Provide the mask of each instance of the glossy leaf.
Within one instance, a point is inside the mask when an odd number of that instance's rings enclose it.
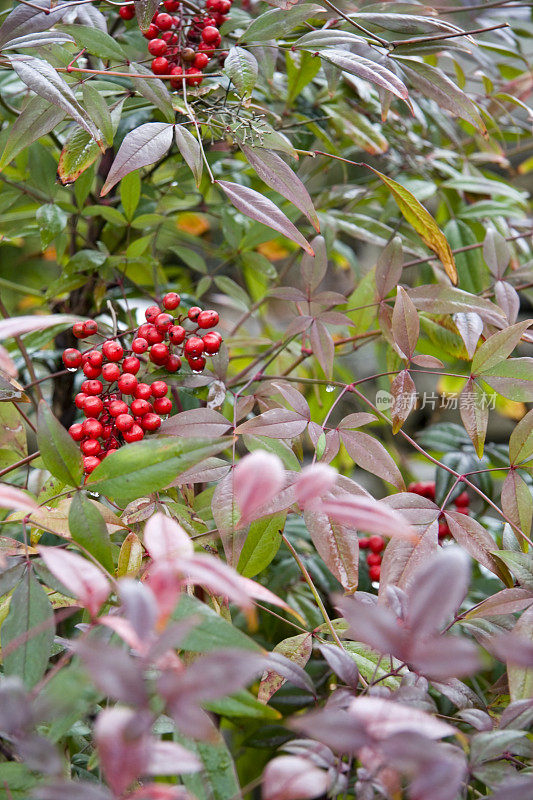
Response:
[[[404,83],[397,77],[395,73],[375,61],[357,55],[344,50],[326,49],[320,53],[320,57],[342,70],[355,75],[388,91],[405,101],[408,97],[408,90]]]
[[[80,451],[67,432],[60,424],[44,401],[39,404],[37,427],[37,442],[45,465],[53,475],[69,486],[80,486],[82,479],[82,463]]]
[[[110,573],[114,574],[114,565],[112,553],[111,542],[105,521],[95,504],[84,495],[79,492],[74,495],[69,512],[69,527],[72,539],[80,545],[88,552]]]
[[[231,80],[241,98],[246,102],[250,97],[256,83],[258,74],[258,64],[254,55],[243,48],[236,46],[230,48],[224,63],[224,72]]]
[[[127,134],[122,143],[110,169],[100,195],[104,196],[127,174],[132,171],[152,164],[164,156],[172,144],[173,126],[166,123],[145,123]]]
[[[359,542],[357,532],[354,528],[336,521],[335,518],[315,511],[311,508],[305,511],[304,516],[305,523],[317,551],[328,568],[341,584],[347,593],[353,593],[357,590],[359,571]]]

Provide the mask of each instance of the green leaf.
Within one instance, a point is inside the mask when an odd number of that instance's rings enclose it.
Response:
[[[222,716],[240,718],[240,717],[261,719],[276,720],[281,718],[280,712],[269,706],[262,703],[250,692],[246,690],[243,690],[224,698],[206,703],[205,706],[207,710]]]
[[[307,20],[325,13],[324,9],[317,5],[310,3],[302,3],[297,6],[286,10],[278,8],[268,10],[255,19],[240,38],[241,42],[266,42],[281,36],[285,38],[286,34]]]
[[[485,264],[479,246],[464,252],[455,254],[455,258],[458,274],[459,285],[461,289],[474,294],[480,293],[490,285],[490,274]],[[470,226],[460,220],[450,220],[444,228],[444,233],[450,246],[454,250],[477,244],[477,238]]]
[[[488,338],[477,350],[472,361],[471,371],[473,375],[483,374],[500,363],[510,355],[520,342],[522,336],[525,332],[533,323],[533,319],[528,319],[497,332]]]
[[[76,128],[69,137],[65,143],[61,152],[57,171],[59,180],[63,186],[76,181],[78,177],[94,163],[101,153],[100,149],[95,141],[86,131],[81,128]]]
[[[514,702],[533,697],[533,668],[528,668],[515,665],[510,663],[507,667],[510,698]],[[514,626],[513,633],[519,638],[531,642],[533,641],[533,608],[526,609]]]
[[[42,250],[46,249],[51,242],[63,231],[67,224],[68,218],[67,214],[58,206],[52,203],[48,203],[41,206],[36,213],[36,218],[40,232]]]
[[[409,190],[397,182],[371,167],[369,167],[383,182],[390,190],[402,214],[406,220],[417,232],[426,244],[440,259],[448,276],[455,286],[458,281],[458,276],[453,254],[446,238],[431,215]]]
[[[107,457],[91,474],[87,483],[88,488],[109,497],[122,505],[168,486],[178,474],[203,460],[224,450],[228,445],[228,439],[220,439],[213,441],[201,439],[178,439],[168,437],[126,445]]]
[[[172,97],[169,92],[163,81],[158,79],[153,79],[153,73],[141,64],[131,62],[128,70],[134,74],[152,76],[148,79],[134,77],[131,79],[136,91],[161,111],[166,120],[172,123],[175,117],[172,102]]]
[[[320,59],[315,57],[310,53],[304,51],[302,52],[287,52],[286,57],[286,63],[288,82],[288,91],[286,103],[289,108],[293,102],[303,90],[313,79],[320,69],[321,65]]]
[[[515,464],[527,461],[533,456],[533,410],[531,410],[519,421],[511,434],[509,441],[509,449],[510,463]]]
[[[286,517],[286,512],[269,517],[258,519],[252,523],[249,530],[238,561],[237,571],[246,577],[252,578],[267,567],[271,562],[277,553],[282,541],[280,532],[284,528]]]
[[[47,100],[36,95],[31,97],[14,123],[10,126],[3,153],[0,159],[0,170],[15,158],[17,154],[52,130],[64,119],[66,112],[62,109],[50,104]]]
[[[120,183],[120,196],[125,216],[128,221],[132,221],[140,199],[141,191],[141,181],[139,171],[134,171],[123,177]]]
[[[504,563],[515,577],[520,585],[533,592],[533,562],[531,554],[522,553],[509,550],[497,550],[492,552],[492,555]]]
[[[86,109],[93,121],[102,133],[107,144],[111,146],[113,142],[114,132],[117,126],[118,120],[114,121],[112,117],[118,112],[119,119],[123,103],[121,101],[114,109],[111,113],[103,95],[89,83],[83,83],[83,98]]]
[[[252,639],[217,613],[211,608],[196,598],[182,593],[178,604],[172,615],[172,619],[177,622],[189,618],[196,618],[198,622],[197,626],[191,630],[180,644],[180,649],[188,651],[202,653],[224,648],[237,648],[249,650],[261,650],[260,646]]]
[[[27,800],[31,793],[37,782],[37,776],[25,764],[14,762],[0,763],[0,800]]]
[[[231,80],[241,98],[245,100],[250,98],[258,76],[258,63],[254,56],[246,50],[240,47],[235,46],[230,49],[224,63],[224,72]]]
[[[533,358],[524,357],[505,360],[480,375],[483,381],[498,393],[507,398],[516,402],[533,402]]]
[[[127,61],[125,52],[112,36],[97,28],[84,25],[70,24],[66,25],[56,25],[55,28],[71,35],[78,46],[99,57],[105,59],[109,58],[119,61]]]
[[[200,143],[187,128],[182,125],[175,125],[174,131],[176,144],[183,158],[191,170],[195,180],[196,186],[199,187],[201,181],[203,168],[203,158],[202,147]]]
[[[174,738],[188,749],[196,753],[200,758],[203,764],[203,769],[201,773],[183,774],[181,780],[188,791],[198,800],[231,800],[235,797],[239,797],[241,792],[232,755],[221,733],[217,730],[213,735],[214,742],[195,742],[177,733],[174,734]]]
[[[37,441],[41,455],[46,468],[56,477],[68,486],[77,486],[81,484],[83,471],[80,451],[66,430],[62,427],[45,402],[41,401],[39,405],[37,424]]]
[[[134,532],[130,532],[123,541],[119,554],[117,570],[117,577],[135,577],[141,568],[143,555],[143,548],[140,539]]]
[[[69,511],[68,521],[72,539],[88,551],[109,573],[114,574],[114,565],[110,539],[106,524],[95,503],[87,498],[84,494],[78,492],[74,496]]]
[[[2,642],[4,669],[5,675],[15,675],[23,680],[26,686],[30,688],[36,685],[46,671],[54,636],[53,612],[51,604],[46,593],[29,569],[11,596],[9,613],[2,627]],[[19,642],[10,653],[9,644],[16,641]],[[34,628],[43,627],[38,633],[33,633]]]

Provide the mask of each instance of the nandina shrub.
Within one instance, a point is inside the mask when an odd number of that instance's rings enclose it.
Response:
[[[519,800],[533,796],[530,729],[533,718],[533,495],[532,220],[530,200],[530,8],[515,2],[435,6],[413,3],[346,4],[201,0],[110,2],[24,0],[2,15],[0,91],[0,477],[0,799],[179,800],[303,800],[320,796],[425,800]]]

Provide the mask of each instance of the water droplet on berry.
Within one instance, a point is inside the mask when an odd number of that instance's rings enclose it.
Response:
[[[335,389],[336,388],[332,385],[327,385],[325,391],[329,393],[333,392]]]

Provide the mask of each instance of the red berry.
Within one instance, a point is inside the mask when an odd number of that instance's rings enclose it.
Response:
[[[218,324],[219,320],[219,316],[217,312],[213,310],[204,310],[198,315],[197,323],[200,328],[205,329],[214,327]]]
[[[102,374],[103,378],[107,381],[112,382],[116,380],[120,377],[121,371],[119,365],[115,363],[108,363],[103,366],[102,370]]]
[[[154,324],[146,322],[148,323],[143,323],[139,328],[137,332],[137,336],[146,339],[149,330],[153,329],[153,325]]]
[[[168,385],[163,381],[154,381],[151,385],[151,394],[156,398],[163,398],[167,393],[168,389]]]
[[[359,548],[362,549],[368,549],[369,545],[369,538],[367,537],[361,537],[359,540]]]
[[[136,377],[131,374],[127,373],[122,375],[118,380],[118,388],[122,394],[130,395],[134,392],[138,382]]]
[[[111,436],[113,432],[113,427],[115,427],[111,424],[105,424],[107,425],[103,425],[103,427],[102,438],[107,441]]]
[[[143,416],[141,423],[142,428],[147,431],[154,431],[158,429],[161,424],[161,420],[157,413],[148,413]]]
[[[195,55],[194,63],[193,61],[193,66],[199,70],[203,70],[207,66],[209,62],[209,58],[204,52],[200,52]]]
[[[97,439],[101,437],[103,433],[103,427],[102,423],[98,420],[93,418],[89,418],[82,423],[83,435],[93,439]]]
[[[106,341],[102,347],[102,351],[105,356],[109,361],[116,362],[120,361],[124,355],[124,351],[122,346],[119,342],[115,341]]]
[[[159,344],[154,344],[150,351],[150,359],[154,364],[159,365],[164,365],[167,361],[170,354],[168,348],[166,344],[161,343]]]
[[[176,76],[170,79],[171,88],[178,89],[181,87],[182,83],[181,76],[183,75],[183,71],[181,66],[174,66],[171,70],[171,75]]]
[[[420,494],[420,491],[422,484],[421,484],[417,482],[414,482],[409,484],[408,488],[408,492],[414,493],[416,494]]]
[[[83,467],[85,474],[89,474],[101,463],[100,459],[95,456],[86,456],[83,460]]]
[[[142,337],[138,337],[132,341],[132,351],[137,354],[142,354],[148,349],[149,345],[146,339]]]
[[[169,45],[173,45],[177,43],[178,41],[178,36],[174,33],[171,31],[166,31],[161,34],[161,39],[167,43]]]
[[[171,15],[164,13],[159,13],[155,18],[155,23],[160,29],[165,31],[170,29],[173,24],[173,19]]]
[[[140,362],[138,358],[134,356],[131,356],[124,359],[122,366],[123,372],[126,373],[135,375],[139,371],[140,367]]]
[[[179,356],[173,354],[169,356],[169,357],[165,365],[166,370],[171,373],[177,372],[181,367],[182,364],[181,359]]]
[[[381,562],[381,557],[379,554],[371,552],[367,555],[366,560],[369,567],[379,565]]]
[[[90,396],[86,398],[83,404],[82,410],[86,417],[98,417],[103,410],[103,404],[99,397]]]
[[[180,7],[181,4],[179,0],[164,0],[163,4],[167,11],[172,12],[178,11]]]
[[[369,568],[369,575],[370,579],[374,582],[378,582],[380,579],[380,565],[376,565]]]
[[[197,357],[188,357],[188,362],[191,369],[195,372],[200,372],[204,369],[206,362],[205,358],[202,356]]]
[[[163,299],[163,305],[165,309],[170,310],[175,310],[180,304],[181,300],[180,295],[174,292],[170,292],[165,295]]]
[[[167,57],[160,57],[154,58],[151,64],[152,73],[160,75],[164,74],[168,74],[170,68],[169,63]]]
[[[164,341],[164,334],[160,333],[153,325],[148,332],[146,338],[150,345],[161,343]]]
[[[139,425],[135,423],[130,430],[124,432],[123,435],[124,440],[128,443],[130,443],[142,440],[144,437],[144,431]]]
[[[75,322],[72,328],[73,335],[74,333],[75,338],[81,339],[85,338],[84,323],[82,322]]]
[[[96,456],[100,451],[100,443],[95,439],[87,439],[81,443],[81,449],[82,453],[86,456]]]
[[[216,27],[219,28],[226,22],[227,18],[228,17],[223,14],[219,13],[215,13],[213,17],[213,20]]]
[[[103,387],[103,383],[99,380],[85,380],[81,385],[81,390],[87,395],[96,396],[102,393]]]
[[[78,409],[82,409],[84,401],[86,400],[87,395],[85,392],[81,392],[75,395],[75,404]]]
[[[92,350],[85,354],[85,363],[89,363],[92,367],[99,368],[103,365],[103,357],[102,353],[96,350]]]
[[[138,383],[138,384],[134,392],[134,397],[138,399],[148,400],[152,395],[152,389],[149,384],[143,383]]]
[[[206,10],[215,12],[218,11],[220,4],[221,0],[206,0],[205,5]]]
[[[124,401],[120,400],[115,400],[110,403],[109,408],[109,412],[112,417],[116,417],[122,414],[126,414],[128,411],[128,406]]]
[[[143,416],[148,413],[152,411],[152,405],[147,400],[139,399],[135,399],[131,404],[130,408],[132,413],[136,416]]]
[[[122,19],[127,21],[133,19],[135,15],[135,10],[133,5],[129,5],[125,6],[121,6],[119,10],[119,15]]]
[[[201,313],[202,309],[198,307],[191,307],[188,312],[188,317],[192,322],[196,322],[200,313]]]
[[[148,27],[143,33],[143,35],[146,39],[151,40],[159,36],[159,28],[155,24],[151,23]]]
[[[448,526],[447,523],[439,523],[438,530],[438,535],[439,539],[444,538],[450,534],[450,531]]]
[[[125,413],[120,413],[116,418],[115,423],[117,428],[122,432],[128,431],[133,427],[134,423],[134,418],[131,414]]]
[[[219,8],[217,9],[218,13],[218,14],[223,15],[228,14],[231,8],[231,4],[230,0],[220,0],[219,4]]]
[[[163,56],[167,53],[168,47],[167,43],[162,39],[157,38],[153,39],[149,42],[148,49],[149,53],[154,56]]]
[[[194,67],[190,68],[186,70],[187,77],[186,82],[188,86],[193,86],[201,84],[203,80],[203,76],[201,72]]]
[[[468,507],[464,506],[457,506],[456,509],[456,513],[460,513],[469,516],[469,511]]]
[[[213,55],[215,51],[215,49],[213,45],[209,45],[204,42],[201,42],[198,48],[199,52],[202,52],[209,55]]]
[[[184,341],[186,334],[186,330],[180,325],[172,325],[169,329],[168,333],[171,343],[176,344],[180,344]]]
[[[168,414],[172,409],[172,402],[170,398],[164,397],[159,398],[155,399],[153,404],[154,410],[157,414]]]
[[[92,366],[88,361],[83,366],[83,371],[87,378],[94,379],[98,377],[101,373],[101,367],[96,367]]]
[[[202,30],[202,39],[205,43],[217,46],[221,42],[221,37],[219,31],[213,25],[209,25]]]
[[[217,353],[219,351],[222,341],[221,335],[217,332],[210,332],[203,336],[202,340],[204,344],[204,352],[210,355]]]
[[[82,439],[84,435],[83,430],[83,423],[76,423],[71,425],[68,430],[70,435],[74,441],[78,442]]]
[[[204,342],[200,337],[196,336],[191,336],[186,342],[184,346],[184,351],[186,355],[194,358],[199,357],[203,353],[204,349]]]
[[[380,553],[385,547],[385,541],[381,536],[377,535],[373,535],[369,537],[369,542],[368,546],[371,551],[376,554]]]
[[[74,348],[68,348],[63,352],[62,359],[65,367],[70,368],[75,368],[79,367],[82,362],[82,355],[80,351]]]
[[[467,492],[465,491],[464,491],[460,494],[459,494],[455,500],[455,505],[459,507],[463,506],[464,507],[468,506],[470,502],[469,496]]]
[[[96,334],[98,327],[96,321],[92,320],[88,320],[83,323],[83,329],[85,338],[86,337]]]
[[[166,333],[173,324],[173,319],[171,315],[167,313],[161,313],[156,319],[154,324],[155,324],[157,330],[161,333]]]

